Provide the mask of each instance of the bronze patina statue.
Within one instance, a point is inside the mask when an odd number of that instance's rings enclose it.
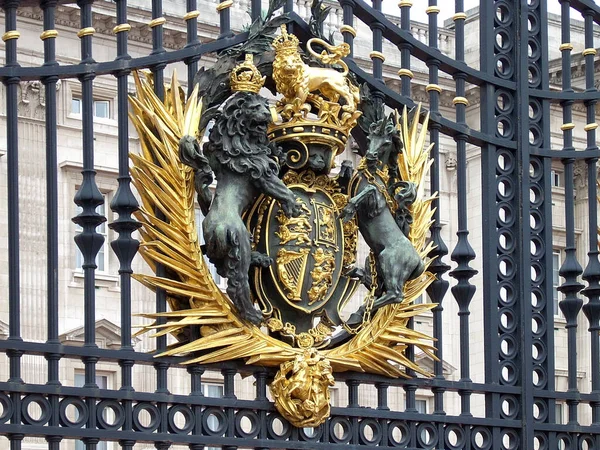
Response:
[[[247,55],[245,62],[235,67],[231,74],[230,85],[234,93],[225,103],[222,110],[216,117],[203,153],[199,153],[199,146],[187,137],[181,139],[180,152],[183,161],[197,162],[193,167],[202,174],[208,172],[207,165],[214,172],[217,183],[213,197],[202,225],[205,243],[205,252],[220,276],[227,278],[227,293],[243,317],[256,324],[262,321],[262,314],[255,308],[251,299],[248,277],[251,264],[269,265],[271,260],[251,250],[251,236],[242,219],[242,215],[261,193],[279,201],[283,215],[288,218],[300,215],[300,206],[296,204],[295,196],[283,183],[279,177],[279,164],[272,153],[267,136],[267,126],[273,119],[267,101],[258,94],[265,81],[254,65],[252,55]],[[207,192],[204,184],[198,194]]]
[[[385,117],[382,105],[376,106],[369,97],[368,89],[364,88],[362,105],[363,109],[377,109],[362,116],[358,122],[367,134],[368,147],[350,183],[349,190],[351,197],[341,213],[341,217],[346,221],[357,215],[360,233],[371,250],[371,254],[364,269],[355,268],[350,271],[350,275],[356,275],[368,289],[373,288],[373,282],[377,283],[374,293],[377,297],[371,305],[363,305],[347,322],[348,325],[355,326],[362,322],[366,307],[370,309],[369,314],[388,304],[402,302],[404,298],[403,291],[405,283],[420,276],[426,270],[423,261],[408,238],[412,218],[410,212],[410,207],[416,198],[416,190],[413,182],[399,181],[398,158],[403,149],[395,113]]]

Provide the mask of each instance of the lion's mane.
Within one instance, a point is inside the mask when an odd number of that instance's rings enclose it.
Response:
[[[210,160],[216,161],[220,166],[239,174],[249,174],[252,179],[259,179],[269,175],[278,175],[279,167],[273,157],[266,131],[268,121],[257,119],[254,113],[258,109],[264,108],[268,111],[268,101],[257,94],[246,92],[238,92],[227,101],[209,134],[209,140],[204,147],[204,151]]]

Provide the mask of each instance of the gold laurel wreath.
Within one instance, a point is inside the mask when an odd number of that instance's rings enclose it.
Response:
[[[140,315],[156,322],[141,327],[136,335],[152,331],[154,337],[170,334],[176,336],[190,326],[200,326],[201,337],[190,342],[173,345],[157,356],[188,354],[187,364],[199,363],[208,364],[243,358],[247,363],[275,367],[304,352],[268,335],[259,328],[238,318],[231,302],[214,282],[201,251],[196,230],[194,196],[194,170],[180,161],[178,155],[179,139],[185,135],[198,135],[196,128],[202,111],[196,88],[187,101],[174,72],[171,84],[165,86],[164,102],[155,95],[151,77],[141,78],[135,73],[136,95],[130,97],[130,117],[139,135],[142,153],[130,155],[132,161],[131,176],[141,201],[141,207],[135,217],[142,223],[140,253],[153,271],[161,264],[169,274],[169,278],[146,274],[133,274],[134,278],[152,290],[165,290],[171,312]],[[406,284],[404,303],[384,307],[351,339],[337,348],[319,352],[329,360],[334,371],[362,371],[396,377],[405,375],[403,368],[411,369],[426,376],[431,375],[405,356],[404,351],[408,345],[413,345],[435,360],[432,338],[407,327],[409,319],[436,306],[432,304],[414,304],[413,300],[419,296],[434,279],[433,273],[425,272],[421,277]],[[425,144],[427,119],[419,132],[417,119],[409,125],[405,110],[398,124],[405,147],[398,162],[403,180],[415,182],[419,186],[420,198],[412,205],[413,223],[409,239],[429,266],[430,261],[427,257],[432,247],[426,240],[433,213],[431,203],[434,197],[423,198],[423,182],[431,164]]]

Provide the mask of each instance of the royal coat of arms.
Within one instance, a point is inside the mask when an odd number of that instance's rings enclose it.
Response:
[[[258,22],[263,31],[257,46],[271,45],[270,59],[253,55],[250,43],[226,54],[220,69],[200,70],[193,93],[187,99],[174,76],[162,101],[154,94],[151,77],[136,76],[137,92],[131,99],[131,118],[140,136],[142,154],[132,156],[132,176],[143,206],[136,216],[143,223],[141,253],[152,269],[163,266],[167,276],[133,275],[148,288],[165,290],[172,311],[145,316],[163,319],[141,330],[173,335],[180,342],[161,355],[188,354],[190,364],[242,359],[251,364],[280,367],[270,387],[278,411],[296,427],[317,426],[329,416],[329,391],[335,371],[364,371],[396,377],[405,375],[406,367],[427,376],[426,372],[404,355],[409,344],[434,358],[431,338],[407,327],[408,319],[435,305],[412,303],[434,279],[428,270],[430,246],[427,241],[432,197],[424,197],[423,181],[431,164],[425,144],[427,117],[419,129],[419,114],[385,114],[383,105],[371,96],[369,90],[355,85],[342,58],[350,52],[347,44],[333,45],[319,38],[308,39],[305,46],[270,13]],[[359,127],[368,137],[363,157],[356,170],[346,161],[336,168],[336,157],[344,151],[353,128]],[[207,268],[206,257],[228,284],[224,293],[216,286]],[[195,213],[196,203],[205,216],[202,225],[204,246],[196,234]],[[362,238],[371,251],[365,262],[357,261],[357,246]],[[361,305],[346,313],[348,302],[364,285]],[[278,97],[271,103],[259,93],[266,84]],[[188,328],[197,326],[199,338],[191,340]],[[227,98],[215,84],[229,88]],[[198,139],[208,130],[207,143]]]

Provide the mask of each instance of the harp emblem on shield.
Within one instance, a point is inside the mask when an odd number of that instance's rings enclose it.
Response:
[[[287,296],[290,300],[297,301],[301,301],[301,293],[310,249],[306,248],[295,251],[284,249],[280,249],[277,254],[277,266],[279,277],[287,292]]]

